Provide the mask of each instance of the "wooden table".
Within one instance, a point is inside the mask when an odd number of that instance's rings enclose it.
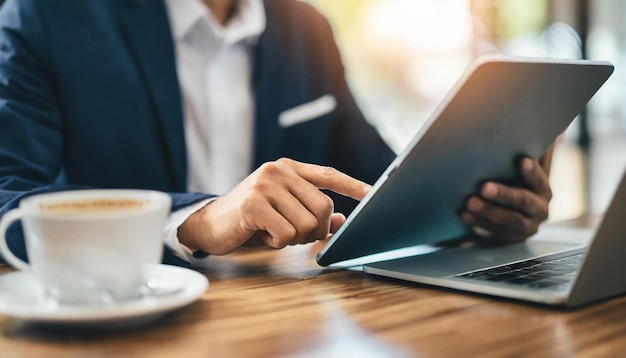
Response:
[[[288,248],[280,251],[247,251],[221,258],[212,257],[205,272],[210,281],[210,288],[199,301],[166,317],[157,323],[142,328],[104,333],[72,331],[62,332],[42,329],[0,316],[0,357],[212,357],[378,357],[413,356],[626,356],[626,296],[571,312],[449,291],[366,275],[357,271],[322,269],[313,260],[321,245]],[[10,268],[2,267],[0,272],[8,272]]]

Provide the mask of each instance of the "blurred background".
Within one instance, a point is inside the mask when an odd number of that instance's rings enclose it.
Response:
[[[331,20],[345,65],[349,83],[365,115],[397,152],[401,151],[473,59],[481,54],[494,53],[517,56],[577,59],[582,58],[608,60],[616,66],[615,73],[590,103],[586,112],[577,118],[557,145],[550,178],[554,193],[550,211],[550,221],[566,220],[587,213],[601,213],[607,206],[626,165],[626,88],[626,1],[620,0],[302,0],[314,5]]]

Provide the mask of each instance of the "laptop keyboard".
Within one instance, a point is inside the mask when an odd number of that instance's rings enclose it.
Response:
[[[494,282],[541,289],[548,288],[560,288],[569,285],[573,280],[581,262],[582,253],[546,261],[534,259],[506,265],[472,272],[455,276],[465,279]]]

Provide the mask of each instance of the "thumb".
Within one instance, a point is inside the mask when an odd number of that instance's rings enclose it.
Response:
[[[331,223],[330,228],[330,233],[334,233],[338,231],[339,228],[343,225],[346,220],[346,217],[341,213],[333,213],[330,218]]]

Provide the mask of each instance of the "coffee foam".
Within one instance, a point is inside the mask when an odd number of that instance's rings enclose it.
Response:
[[[96,199],[83,199],[67,201],[52,203],[40,204],[41,211],[47,213],[87,213],[100,212],[131,211],[142,209],[149,204],[149,202],[135,199],[128,199],[122,198],[118,199],[108,198],[100,198]]]

